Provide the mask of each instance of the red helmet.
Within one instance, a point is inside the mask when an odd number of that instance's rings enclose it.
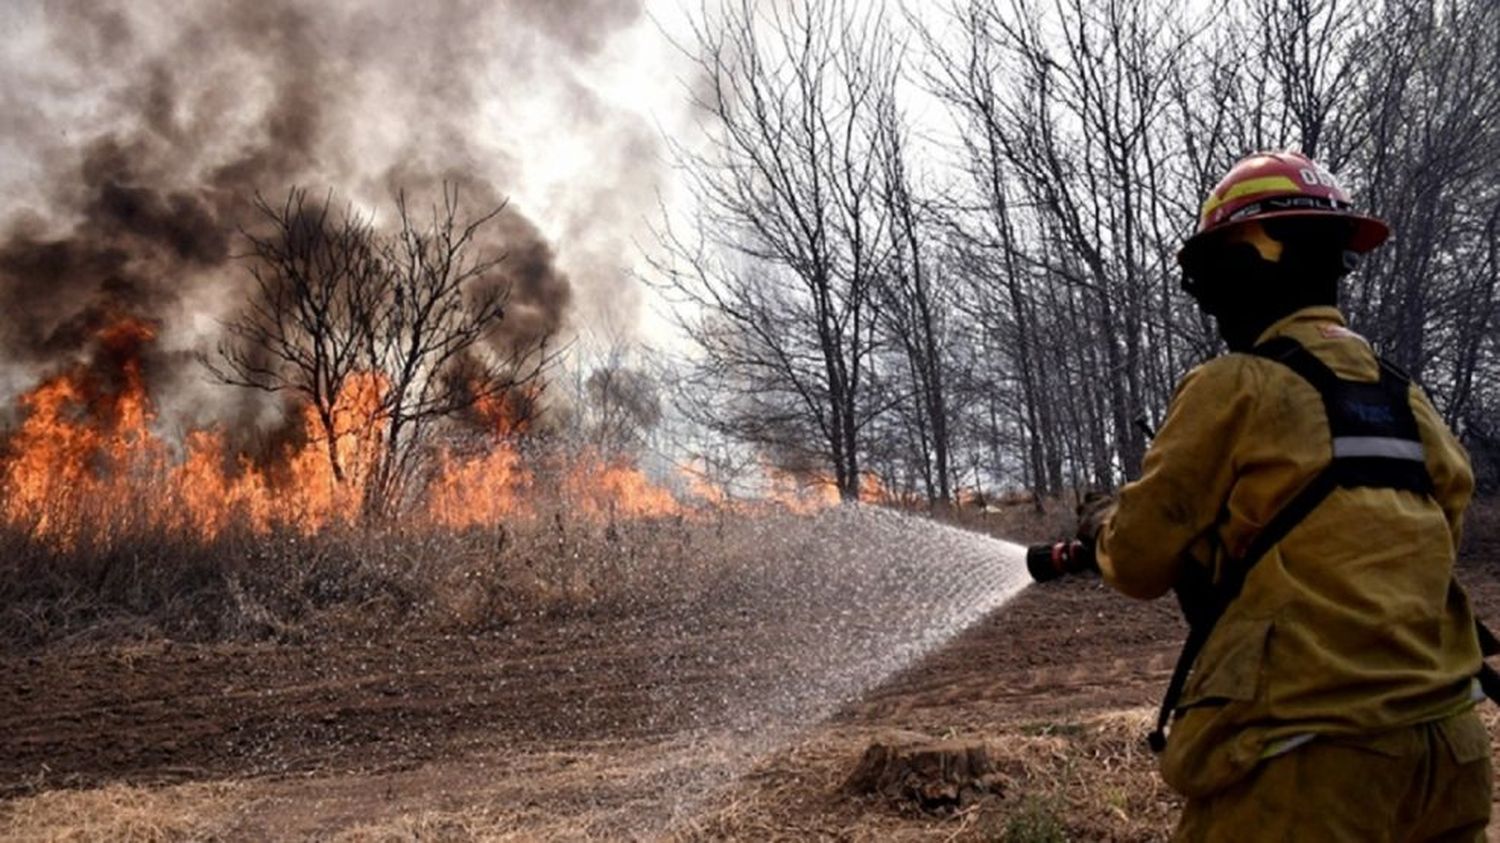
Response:
[[[1390,234],[1389,226],[1381,220],[1353,212],[1350,198],[1333,176],[1305,155],[1289,152],[1256,152],[1238,161],[1212,191],[1201,209],[1197,233],[1186,242],[1177,259],[1185,265],[1190,252],[1198,250],[1216,233],[1246,221],[1288,217],[1337,216],[1347,218],[1353,225],[1353,233],[1345,248],[1361,254],[1380,246]]]

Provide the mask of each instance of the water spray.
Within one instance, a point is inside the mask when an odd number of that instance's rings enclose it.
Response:
[[[796,741],[800,735],[997,611],[1027,586],[1025,546],[884,508],[847,505],[810,517],[789,517],[739,525],[745,533],[727,539],[753,548],[725,547],[727,557],[756,559],[755,568],[726,578],[716,613],[682,616],[682,634],[695,641],[694,663],[682,662],[658,677],[659,707],[691,710],[697,727],[692,742],[696,782],[677,781],[676,819],[690,819],[703,798],[741,775],[758,759]],[[691,681],[712,672],[711,664],[735,664],[734,677],[727,683]],[[723,636],[723,615],[759,618],[754,627]],[[664,758],[664,775],[682,776],[682,765]],[[703,763],[708,746],[714,760]]]

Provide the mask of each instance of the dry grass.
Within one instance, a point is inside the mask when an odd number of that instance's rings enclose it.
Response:
[[[706,801],[681,804],[676,822],[670,822],[672,794],[648,788],[666,765],[701,763],[713,747],[687,743],[613,751],[564,763],[548,755],[518,757],[509,773],[463,796],[464,805],[393,812],[328,834],[337,843],[405,843],[409,841],[581,841],[627,839],[801,841],[805,840],[888,841],[1000,840],[1027,843],[1067,839],[1154,840],[1165,836],[1175,815],[1175,801],[1157,780],[1149,754],[1139,747],[1148,712],[1131,709],[1056,723],[1018,723],[985,735],[925,736],[984,741],[999,769],[999,793],[963,810],[937,816],[883,797],[855,797],[842,790],[845,779],[871,741],[892,739],[888,730],[826,726],[762,760]],[[0,836],[6,839],[170,841],[235,837],[239,812],[254,804],[266,784],[190,785],[150,790],[118,786],[83,792],[53,792],[0,805]],[[635,789],[651,805],[590,797]]]
[[[590,833],[588,817],[562,817],[542,811],[516,812],[484,807],[476,807],[468,810],[455,812],[425,811],[403,815],[391,820],[363,824],[338,832],[329,839],[334,843],[564,843],[568,841],[600,841],[620,839],[617,835]]]
[[[54,791],[0,803],[0,839],[20,841],[76,841],[83,843],[106,840],[124,843],[158,843],[206,839],[218,836],[244,799],[244,788],[235,784],[213,783],[150,789],[118,784],[88,791]]]
[[[453,530],[428,527],[336,528],[310,537],[291,532],[256,535],[231,530],[208,543],[171,530],[128,524],[110,525],[111,532],[65,549],[31,539],[19,529],[0,527],[0,645],[17,652],[60,643],[90,643],[166,637],[187,641],[293,639],[348,627],[387,628],[417,624],[456,631],[494,628],[518,618],[637,611],[670,592],[678,604],[716,587],[725,567],[754,557],[756,537],[745,521],[787,516],[701,511],[691,516],[600,521],[558,504],[548,512],[494,527]],[[1016,541],[1045,541],[1063,537],[1072,531],[1073,510],[1065,501],[1045,501],[1040,513],[1031,501],[1020,500],[983,509],[959,508],[935,515],[942,521]],[[1464,544],[1465,565],[1493,565],[1500,559],[1500,500],[1480,500],[1470,510]]]
[[[729,566],[752,563],[763,537],[740,519],[659,519],[605,524],[551,517],[504,528],[436,533],[423,531],[331,532],[312,540],[286,535],[196,545],[167,537],[103,555],[62,554],[0,536],[0,645],[12,647],[169,636],[202,639],[312,636],[328,630],[396,623],[468,628],[502,625],[521,615],[628,612],[667,594],[678,604],[695,591],[708,600]],[[1168,835],[1180,803],[1161,782],[1142,739],[1152,712],[1139,708],[1044,722],[1005,722],[980,732],[933,734],[929,738],[985,741],[1003,774],[1000,792],[964,810],[937,817],[886,799],[849,796],[839,788],[864,751],[882,733],[874,727],[824,725],[758,762],[724,791],[688,807],[669,829],[671,839],[840,840],[1157,840]],[[636,786],[663,768],[658,746],[636,753],[560,760],[541,754],[514,758],[513,776],[458,804],[399,810],[332,834],[339,841],[425,841],[621,839],[626,819],[636,809],[660,812],[663,795]],[[253,781],[146,789],[118,784],[92,791],[56,791],[0,804],[0,840],[191,840],[223,837],[267,784]],[[1039,539],[1071,515],[1055,506],[1041,524],[1020,515],[988,513],[969,526],[1017,538]],[[1493,563],[1482,554],[1500,546],[1500,504],[1476,504],[1466,542],[1470,564]],[[600,779],[651,804],[597,804],[588,800]],[[1500,729],[1500,713],[1482,708],[1493,735]],[[692,765],[702,747],[688,747],[678,762]]]
[[[1141,741],[1151,714],[1140,709],[1102,714],[1067,722],[1015,724],[996,733],[929,736],[986,742],[1000,770],[1000,792],[967,809],[940,816],[925,815],[910,803],[894,803],[880,797],[855,797],[842,793],[839,787],[870,742],[891,738],[877,730],[831,728],[763,761],[708,814],[675,830],[681,840],[715,839],[887,841],[1105,839],[1121,841],[1160,839],[1170,831],[1178,802],[1155,774],[1155,762]]]
[[[478,630],[505,625],[517,618],[638,611],[669,592],[678,600],[714,586],[711,561],[724,536],[721,522],[711,516],[623,520],[615,523],[559,515],[481,529],[453,530],[425,528],[337,529],[317,534],[227,535],[207,543],[161,530],[135,533],[129,541],[61,549],[14,533],[0,532],[0,645],[17,652],[55,644],[118,643],[125,640],[167,637],[183,641],[291,640],[332,631],[419,626],[448,630]]]
[[[512,773],[465,797],[469,804],[444,810],[412,809],[331,832],[325,837],[338,843],[468,843],[472,841],[586,841],[628,839],[800,841],[933,841],[978,840],[1035,843],[1069,840],[1151,841],[1168,837],[1181,802],[1162,785],[1140,738],[1151,717],[1148,709],[1130,709],[1053,722],[1017,722],[984,734],[925,736],[985,741],[1001,772],[1000,792],[962,811],[933,816],[888,798],[850,796],[840,786],[871,741],[892,739],[890,732],[868,727],[825,726],[763,760],[706,803],[693,806],[668,830],[621,824],[635,806],[558,798],[602,777],[620,785],[655,774],[663,750],[686,761],[691,747],[644,748],[592,758],[519,757]],[[239,812],[260,799],[265,783],[182,785],[153,790],[116,785],[93,791],[58,791],[0,804],[0,839],[32,841],[175,841],[235,837]],[[1494,739],[1500,738],[1500,712],[1488,706],[1480,709]]]
[[[493,820],[484,816],[482,811],[455,813],[425,811],[415,814],[402,816],[393,821],[360,825],[338,833],[330,839],[335,843],[405,843],[418,841],[438,843],[463,843],[487,839],[484,829],[493,827]]]
[[[84,532],[70,548],[30,538],[22,528],[0,526],[0,645],[19,652],[59,644],[107,644],[164,637],[182,641],[296,640],[329,632],[421,626],[448,631],[477,631],[505,625],[517,619],[640,612],[666,600],[685,606],[724,586],[727,573],[745,573],[753,581],[764,539],[763,524],[798,517],[773,507],[744,511],[701,509],[679,516],[617,519],[586,515],[559,501],[533,515],[485,528],[450,529],[423,523],[330,528],[309,537],[290,530],[263,535],[231,529],[208,541],[143,520],[108,525],[108,532]],[[1052,502],[1040,516],[1029,503],[988,511],[955,509],[940,518],[979,531],[1012,538],[1042,540],[1069,532],[1072,508]]]

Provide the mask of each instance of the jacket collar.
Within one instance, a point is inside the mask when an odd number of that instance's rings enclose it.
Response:
[[[1274,337],[1284,334],[1296,322],[1332,322],[1342,327],[1347,327],[1346,319],[1336,307],[1326,306],[1312,306],[1299,309],[1275,322],[1257,337],[1255,345],[1259,345]]]

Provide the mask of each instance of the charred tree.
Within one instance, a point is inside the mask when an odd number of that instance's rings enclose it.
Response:
[[[359,490],[366,518],[382,518],[395,514],[421,471],[435,422],[534,383],[548,362],[548,336],[509,341],[497,348],[493,340],[506,313],[508,286],[493,274],[504,256],[474,257],[475,235],[502,210],[498,207],[471,219],[461,220],[457,188],[445,185],[442,203],[422,222],[413,215],[403,195],[397,198],[399,229],[385,237],[353,210],[334,216],[327,202],[309,203],[303,190],[293,189],[281,207],[257,200],[270,231],[246,234],[252,286],[242,307],[224,326],[228,337],[204,363],[222,383],[277,393],[293,393],[316,414],[335,482]]]
[[[463,218],[458,186],[445,183],[441,203],[418,218],[403,192],[396,197],[399,230],[382,244],[382,257],[388,272],[388,290],[378,306],[365,313],[363,362],[384,381],[376,416],[384,424],[380,455],[366,489],[366,513],[377,518],[392,515],[404,502],[412,482],[419,474],[434,422],[454,416],[482,402],[499,401],[512,392],[539,383],[539,376],[552,359],[548,352],[550,335],[511,337],[494,343],[506,314],[510,288],[496,271],[505,259],[505,254],[477,254],[476,237],[505,209],[503,205]]]
[[[253,285],[241,310],[224,324],[225,339],[218,344],[217,355],[202,358],[214,377],[222,383],[276,393],[290,392],[315,412],[335,481],[344,483],[349,469],[338,448],[339,439],[353,433],[335,411],[352,377],[365,370],[371,315],[389,291],[389,275],[370,221],[349,208],[337,214],[331,209],[331,194],[322,201],[309,202],[305,189],[292,189],[282,205],[272,205],[260,196],[254,199],[265,227],[244,233],[249,245],[247,258]]]

